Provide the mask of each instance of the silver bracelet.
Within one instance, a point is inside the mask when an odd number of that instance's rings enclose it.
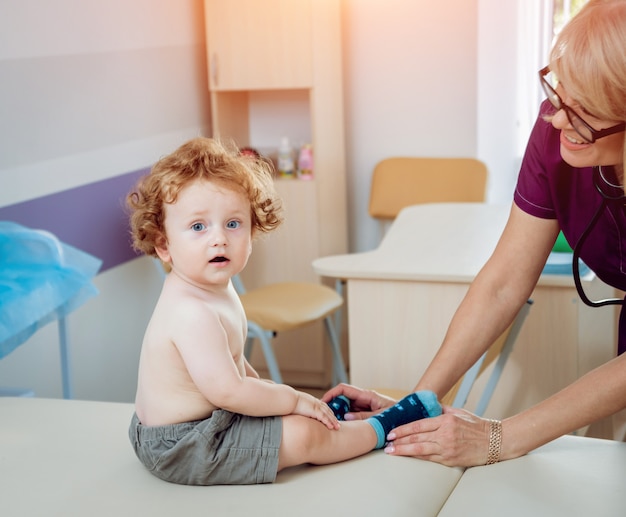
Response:
[[[502,422],[498,420],[489,420],[490,429],[488,453],[486,465],[494,464],[500,461],[500,457],[502,444]]]

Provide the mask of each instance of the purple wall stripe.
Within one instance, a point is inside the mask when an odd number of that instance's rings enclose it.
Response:
[[[104,180],[5,207],[0,207],[0,220],[12,221],[34,229],[42,229],[52,232],[62,241],[99,258],[103,261],[101,272],[138,257],[132,248],[129,232],[128,217],[124,199],[139,177],[149,173],[150,167],[139,170]]]

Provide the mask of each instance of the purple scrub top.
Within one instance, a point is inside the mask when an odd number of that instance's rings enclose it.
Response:
[[[594,185],[592,168],[575,168],[564,162],[560,155],[560,132],[541,117],[554,110],[546,100],[541,106],[540,113],[529,139],[513,200],[519,208],[533,216],[549,219],[557,219],[570,246],[574,248],[579,238],[603,202],[603,198]],[[580,255],[585,264],[591,268],[602,281],[618,289],[626,291],[626,213],[624,200],[610,201],[582,247]],[[620,317],[618,349],[620,353],[626,350],[626,320],[622,309]],[[605,168],[602,173],[610,183],[619,184],[612,168]],[[612,196],[619,196],[622,192],[605,184],[602,190]]]

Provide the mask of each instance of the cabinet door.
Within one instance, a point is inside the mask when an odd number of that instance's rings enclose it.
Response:
[[[317,282],[318,278],[310,263],[319,256],[319,226],[315,214],[318,203],[315,182],[293,179],[278,179],[276,183],[276,189],[283,203],[285,211],[285,220],[277,230],[266,235],[258,235],[253,244],[251,256],[245,269],[241,275],[247,288],[255,288],[270,283],[285,281],[304,281]]]
[[[312,51],[311,0],[205,0],[206,35],[209,64],[210,88],[215,91],[287,88],[306,88],[312,86]]]

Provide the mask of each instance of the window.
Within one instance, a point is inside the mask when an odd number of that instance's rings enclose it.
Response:
[[[575,15],[588,0],[553,0],[553,36],[556,36],[567,22]]]
[[[518,57],[519,66],[518,73],[517,107],[518,113],[518,126],[517,145],[520,156],[523,154],[531,129],[535,121],[540,104],[545,97],[537,79],[536,72],[547,64],[551,47],[555,38],[564,26],[582,7],[589,0],[525,0],[519,4],[519,24]]]

